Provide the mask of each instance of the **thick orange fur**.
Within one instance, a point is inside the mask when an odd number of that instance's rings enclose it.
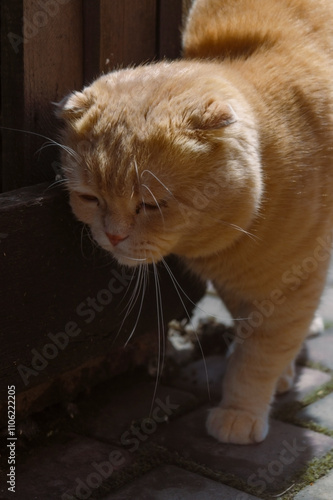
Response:
[[[333,10],[330,0],[195,0],[183,35],[184,60],[169,63],[165,62],[111,73],[101,77],[80,93],[71,94],[59,104],[59,116],[65,120],[63,162],[73,210],[78,218],[89,225],[96,241],[125,265],[156,262],[169,253],[180,255],[192,269],[205,279],[211,279],[236,321],[236,341],[224,382],[222,404],[211,411],[207,423],[207,431],[222,442],[245,443],[263,441],[268,431],[269,407],[275,391],[287,389],[293,381],[292,365],[310,325],[324,286],[332,237],[333,213],[333,94]],[[114,244],[114,235],[123,240]]]

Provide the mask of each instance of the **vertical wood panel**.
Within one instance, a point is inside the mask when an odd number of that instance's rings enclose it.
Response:
[[[53,0],[49,2],[37,2],[33,0],[1,0],[2,34],[1,46],[2,72],[2,125],[55,137],[56,122],[53,116],[52,101],[56,101],[69,91],[80,88],[100,74],[118,67],[150,61],[159,57],[173,58],[179,56],[181,7],[185,12],[191,0]],[[46,140],[32,135],[3,130],[3,186],[6,191],[45,180],[53,177],[52,164],[56,154],[55,149],[47,148],[36,154]],[[8,40],[8,33],[14,33],[14,38]]]
[[[24,30],[27,34],[30,30],[31,35],[24,47],[24,113],[25,117],[24,128],[45,135],[50,135],[54,137],[56,124],[53,114],[52,102],[57,101],[65,94],[72,90],[81,88],[83,81],[82,58],[82,0],[64,0],[44,4],[33,0],[24,0]],[[52,170],[51,164],[55,157],[55,148],[48,148],[40,155],[35,153],[46,141],[35,136],[26,136],[25,151],[26,156],[29,160],[25,166],[25,178],[28,185],[45,179]]]
[[[119,66],[125,67],[134,63],[146,62],[156,57],[156,0],[101,0],[101,35],[100,58],[100,68],[101,72],[107,72]]]
[[[1,0],[1,126],[18,129],[23,128],[24,114],[23,85],[23,43],[22,30],[23,0]],[[5,129],[1,129],[2,145],[2,190],[12,190],[22,185],[24,181],[23,176],[24,150],[21,146],[24,142],[25,136]]]
[[[174,59],[180,57],[181,47],[181,35],[182,13],[182,0],[159,0],[159,58],[163,58]]]
[[[100,8],[101,10],[100,0],[83,0],[83,63],[84,83],[87,84],[91,83],[100,73],[99,61],[100,57],[100,38],[101,34],[100,29]]]

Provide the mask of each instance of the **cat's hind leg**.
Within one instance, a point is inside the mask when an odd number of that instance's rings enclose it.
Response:
[[[294,384],[296,370],[295,369],[295,360],[293,360],[287,367],[282,374],[278,380],[276,388],[276,393],[278,394],[282,394],[289,391],[293,386]]]
[[[282,374],[277,382],[276,391],[277,394],[283,394],[291,390],[293,386],[295,381],[296,371],[296,360],[293,360],[288,366]],[[310,326],[307,336],[308,337],[316,336],[321,334],[324,330],[324,323],[322,318],[317,311],[314,317]]]

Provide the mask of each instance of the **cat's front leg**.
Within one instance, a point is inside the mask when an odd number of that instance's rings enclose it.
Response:
[[[226,374],[223,383],[223,398],[219,407],[214,408],[210,411],[206,425],[208,433],[220,441],[225,443],[244,444],[256,443],[264,440],[267,435],[269,428],[268,420],[271,401],[276,391],[279,378],[296,357],[307,331],[311,319],[301,318],[288,322],[282,320],[284,311],[280,311],[279,318],[265,318],[262,325],[257,328],[249,329],[249,323],[238,322],[235,350],[230,358]]]

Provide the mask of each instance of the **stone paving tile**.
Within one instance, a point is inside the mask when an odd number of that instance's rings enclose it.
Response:
[[[157,433],[153,438],[156,442],[172,451],[177,451],[186,459],[204,464],[211,469],[233,474],[241,478],[251,486],[257,486],[260,494],[265,491],[278,492],[291,484],[293,475],[308,463],[313,457],[321,457],[333,447],[333,439],[327,436],[289,424],[275,420],[271,420],[271,426],[269,434],[265,441],[259,444],[243,446],[239,445],[221,444],[205,433],[205,420],[208,408],[202,408],[171,423],[161,434]]]
[[[333,430],[333,393],[330,393],[329,395],[313,403],[306,407],[296,414],[296,417],[306,420],[310,420],[323,427]]]
[[[273,408],[275,409],[283,407],[283,405],[292,401],[301,401],[306,396],[314,391],[322,385],[326,383],[331,380],[331,376],[329,374],[316,370],[305,367],[297,366],[296,373],[296,380],[293,389],[286,393],[285,394],[276,396],[276,397],[273,403]]]
[[[195,395],[201,400],[210,401],[215,403],[220,401],[222,396],[222,379],[226,370],[227,359],[223,356],[217,355],[215,356],[209,356],[205,359],[205,363],[201,360],[194,361],[180,370],[174,380],[167,381],[169,384],[184,390],[189,391]],[[297,366],[296,373],[296,379],[294,388],[287,393],[277,396],[274,401],[273,408],[277,409],[292,401],[300,401],[306,396],[324,384],[331,380],[331,376],[323,372],[305,367]]]
[[[41,447],[33,450],[33,453],[24,463],[16,466],[16,491],[13,497],[17,500],[69,500],[73,497],[66,494],[75,491],[78,498],[87,498],[103,481],[106,477],[110,477],[113,472],[119,470],[133,462],[133,456],[126,451],[92,439],[73,436],[64,436],[64,442]],[[0,490],[0,496],[9,497],[7,490]]]
[[[175,378],[168,383],[184,390],[189,391],[197,396],[201,400],[209,401],[209,396],[212,401],[220,401],[222,394],[222,378],[225,373],[227,360],[225,356],[216,355],[206,357],[205,362],[201,359],[195,361],[182,368]]]
[[[140,500],[215,500],[219,499],[228,500],[259,500],[259,498],[248,494],[198,475],[170,465],[166,465],[157,468],[145,475],[128,486],[102,499],[105,500],[127,500],[131,499]]]
[[[333,470],[329,474],[315,482],[313,485],[307,487],[300,492],[295,496],[294,500],[328,500],[332,499],[333,495]]]
[[[317,337],[314,337],[307,340],[304,345],[304,348],[300,356],[300,361],[310,360],[310,361],[315,363],[319,363],[328,368],[333,370],[333,329],[325,330],[325,333]]]
[[[85,433],[94,438],[114,442],[119,440],[126,434],[134,434],[131,430],[133,425],[136,427],[140,426],[136,421],[154,419],[157,424],[166,422],[175,417],[178,413],[183,413],[197,405],[197,400],[192,394],[170,387],[159,385],[155,394],[155,384],[146,382],[126,389],[118,393],[105,393],[103,407],[98,408],[91,414],[86,416],[83,426]]]

